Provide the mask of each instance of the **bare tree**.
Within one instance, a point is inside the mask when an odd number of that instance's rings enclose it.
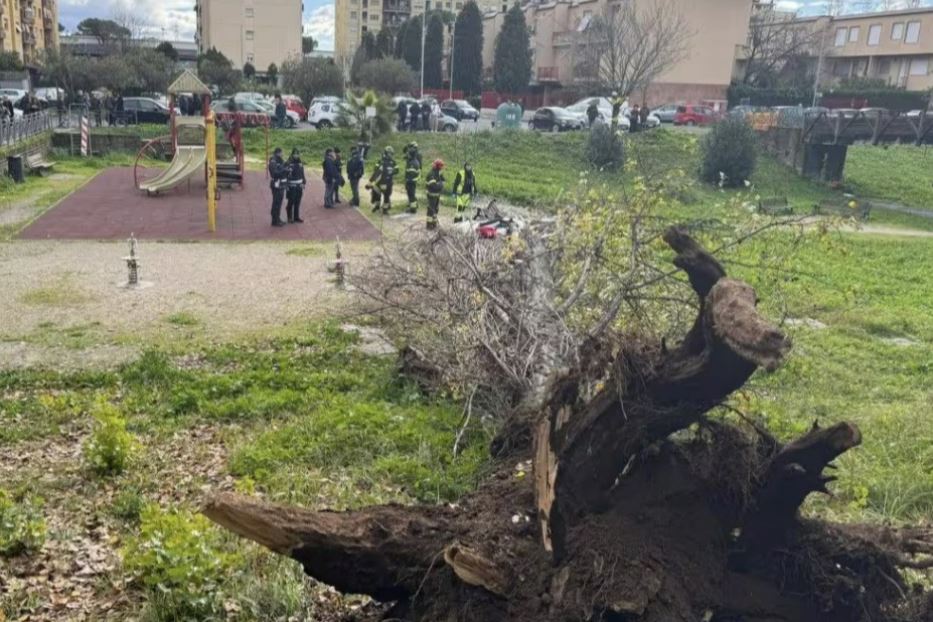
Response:
[[[153,24],[146,10],[138,5],[134,6],[132,3],[126,4],[121,2],[114,5],[111,12],[113,21],[129,31],[131,41],[139,40],[152,33],[153,28]]]
[[[590,79],[604,90],[616,91],[624,98],[637,91],[647,88],[653,81],[678,62],[686,55],[693,32],[688,22],[675,3],[669,0],[660,0],[651,3],[627,2],[612,4],[604,14],[594,16],[586,23],[581,24],[581,31],[576,38],[573,52],[577,74]]]
[[[750,25],[748,42],[746,46],[744,83],[757,86],[769,86],[784,69],[803,56],[810,55],[817,49],[822,31],[812,27],[812,22],[798,22],[794,13],[779,11],[770,6],[763,6],[755,10]]]

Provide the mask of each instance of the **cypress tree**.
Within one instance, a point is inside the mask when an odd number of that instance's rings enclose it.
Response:
[[[376,38],[376,49],[378,54],[378,58],[385,58],[393,56],[394,50],[394,46],[392,34],[389,28],[384,26],[379,32]]]
[[[402,59],[404,56],[404,47],[406,32],[410,20],[405,20],[399,27],[395,35],[394,50],[394,57]]]
[[[530,35],[525,19],[524,13],[516,2],[506,14],[502,28],[496,39],[493,68],[495,87],[498,92],[509,94],[523,92],[527,87],[530,81],[532,68],[532,52],[530,46]]]
[[[471,0],[464,5],[456,19],[454,42],[453,65],[452,77],[454,89],[462,90],[468,95],[480,94],[482,87],[482,63],[483,31],[482,16],[476,2]]]
[[[421,40],[422,16],[418,15],[408,20],[405,32],[405,37],[403,47],[403,58],[415,72],[421,72]]]
[[[426,87],[435,88],[441,88],[443,84],[442,63],[443,58],[444,26],[443,19],[439,13],[433,12],[428,20],[425,38],[424,83]]]

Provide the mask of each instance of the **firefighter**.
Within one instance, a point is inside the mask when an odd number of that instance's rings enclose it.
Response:
[[[406,147],[404,151],[406,160],[405,181],[405,188],[407,193],[408,203],[408,207],[407,212],[413,214],[417,212],[417,207],[416,186],[421,174],[422,165],[417,143],[411,142]]]
[[[347,164],[347,175],[349,179],[352,196],[350,204],[355,207],[359,207],[360,203],[359,192],[359,183],[365,172],[365,163],[359,147],[353,147],[351,150],[351,156]]]
[[[300,206],[303,194],[303,190],[306,185],[306,178],[299,151],[296,147],[292,152],[288,162],[288,172],[286,198],[287,196],[286,213],[288,223],[301,223],[304,221],[300,217]]]
[[[475,173],[470,162],[465,162],[463,167],[456,175],[453,185],[453,195],[456,201],[457,214],[454,220],[455,223],[463,221],[465,211],[472,201],[473,197],[478,193]]]
[[[428,174],[426,180],[426,186],[428,201],[426,229],[433,230],[437,228],[440,202],[440,197],[444,190],[445,179],[442,171],[444,167],[444,162],[440,159],[436,159],[433,164],[431,170]]]
[[[284,198],[287,175],[286,163],[282,157],[282,148],[276,147],[268,164],[268,169],[270,180],[270,189],[272,194],[271,218],[273,227],[280,227],[286,225],[281,219],[281,211],[282,203]]]
[[[370,179],[370,183],[365,187],[371,191],[371,197],[373,204],[372,212],[376,212],[381,209],[383,214],[388,214],[391,208],[391,195],[393,187],[393,181],[396,170],[396,163],[394,159],[394,149],[390,146],[384,150],[382,159]]]

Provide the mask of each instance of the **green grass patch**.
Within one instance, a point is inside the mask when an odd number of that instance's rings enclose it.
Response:
[[[172,325],[182,327],[189,327],[201,325],[201,320],[193,313],[181,311],[183,312],[178,312],[168,315],[165,319],[166,322]]]
[[[28,290],[21,296],[20,301],[25,304],[37,306],[62,307],[81,305],[92,301],[93,297],[71,282],[70,276],[66,274],[58,278],[56,282]]]
[[[918,147],[910,145],[895,145],[884,147],[860,145],[850,147],[848,151],[845,173],[846,182],[858,195],[878,199],[888,200],[912,207],[927,209],[933,208],[933,150],[929,147]]]

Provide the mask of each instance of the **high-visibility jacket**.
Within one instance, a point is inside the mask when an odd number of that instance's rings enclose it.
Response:
[[[461,169],[456,175],[453,186],[453,193],[458,194],[475,195],[478,191],[476,185],[475,171],[472,170],[468,172],[464,169]]]

